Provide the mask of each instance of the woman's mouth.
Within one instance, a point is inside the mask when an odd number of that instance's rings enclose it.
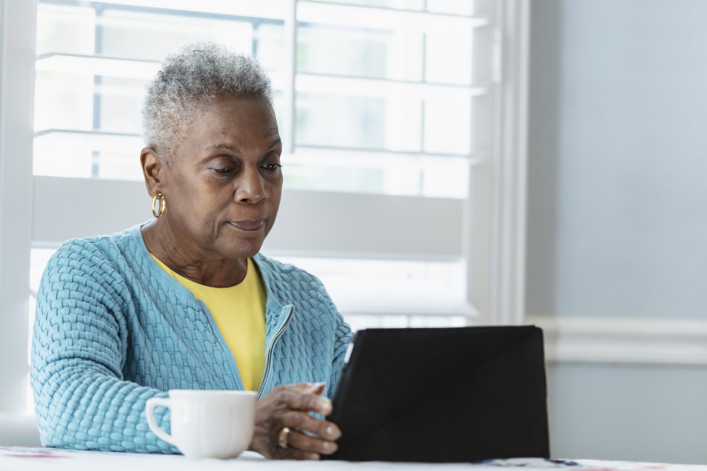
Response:
[[[261,229],[264,225],[264,219],[257,219],[255,220],[229,221],[232,226],[240,230],[247,231],[256,231]]]

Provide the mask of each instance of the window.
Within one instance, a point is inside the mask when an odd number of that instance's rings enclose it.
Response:
[[[35,290],[47,258],[61,241],[72,237],[117,231],[150,218],[150,202],[144,190],[138,157],[141,146],[140,111],[145,85],[158,69],[161,58],[194,38],[209,38],[257,56],[273,80],[275,106],[285,146],[285,191],[278,221],[263,252],[306,268],[320,277],[352,327],[519,322],[522,303],[524,75],[526,6],[518,0],[262,0],[255,2],[152,0],[41,0],[20,5],[6,1],[3,16],[2,134],[0,202],[2,280],[19,274],[21,280],[0,288],[13,301],[0,301],[14,312],[10,331],[26,333],[0,348],[4,357],[25,347],[33,297],[15,293],[31,276],[30,291]],[[11,371],[19,380],[26,381],[25,353]],[[18,236],[10,237],[6,227],[18,218],[23,225]],[[20,29],[36,23],[36,34]],[[25,83],[30,73],[35,75],[34,87]],[[19,398],[6,410],[18,410]]]

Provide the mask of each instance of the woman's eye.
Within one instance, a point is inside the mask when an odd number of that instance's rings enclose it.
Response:
[[[270,163],[268,164],[264,164],[261,166],[264,170],[272,172],[276,171],[282,167],[282,165],[278,163]]]
[[[214,168],[213,170],[219,174],[222,175],[227,175],[232,173],[235,169],[234,167],[224,167],[222,168]]]

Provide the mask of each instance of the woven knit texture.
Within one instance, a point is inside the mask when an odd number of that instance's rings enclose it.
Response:
[[[32,348],[31,381],[41,439],[45,446],[111,451],[177,453],[176,448],[159,439],[149,430],[145,416],[145,401],[152,397],[167,397],[168,389],[244,389],[234,359],[206,306],[156,264],[144,245],[139,225],[124,232],[107,236],[72,240],[62,245],[48,263],[38,293]],[[301,382],[327,382],[327,396],[333,393],[352,334],[318,279],[298,268],[280,263],[259,254],[254,257],[267,288],[266,323],[266,371],[260,393],[265,396],[274,386]],[[169,413],[163,408],[157,408],[155,417],[165,430],[169,431]]]

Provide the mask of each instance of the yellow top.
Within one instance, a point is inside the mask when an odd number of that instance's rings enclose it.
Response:
[[[248,259],[246,276],[242,282],[234,286],[222,288],[206,286],[190,280],[178,274],[165,265],[153,255],[154,259],[160,267],[193,293],[196,298],[204,302],[210,311],[221,333],[234,356],[245,389],[255,391],[259,389],[265,369],[265,309],[267,297],[263,280],[251,259]]]

